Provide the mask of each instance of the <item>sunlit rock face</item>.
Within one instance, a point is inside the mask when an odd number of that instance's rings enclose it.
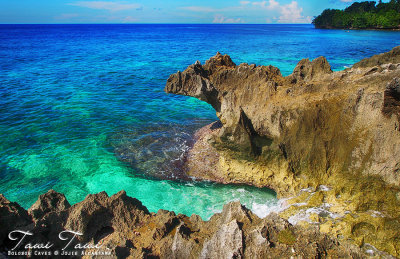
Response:
[[[337,172],[360,173],[364,175],[378,175],[388,184],[400,185],[399,163],[400,151],[400,138],[398,112],[399,103],[396,83],[400,75],[400,64],[381,64],[385,62],[399,59],[396,48],[389,53],[361,61],[363,65],[333,73],[329,64],[323,56],[311,61],[305,58],[299,62],[291,75],[283,77],[278,68],[271,66],[260,66],[244,64],[236,65],[229,56],[218,53],[203,65],[198,62],[190,66],[184,71],[171,75],[164,90],[169,93],[192,96],[209,103],[214,107],[222,125],[214,141],[232,149],[249,154],[254,158],[274,166],[278,163],[285,163],[289,171],[296,176],[304,174],[321,177]]]
[[[51,249],[39,251],[59,251],[66,254],[77,251],[79,259],[82,254],[99,253],[107,253],[105,257],[110,258],[262,258],[268,257],[277,258],[288,258],[299,255],[309,258],[320,257],[352,257],[361,258],[362,253],[359,248],[346,242],[340,243],[335,239],[319,233],[314,229],[306,229],[292,225],[274,213],[262,220],[238,202],[232,202],[224,206],[223,211],[212,216],[209,221],[204,221],[197,215],[187,216],[160,209],[157,213],[151,213],[137,199],[129,197],[122,191],[110,197],[104,192],[89,195],[81,202],[70,207],[63,194],[51,190],[41,196],[28,212],[15,203],[10,202],[0,194],[1,223],[9,227],[1,228],[0,254],[7,254],[17,245],[23,235],[15,236],[15,241],[7,238],[8,232],[15,230],[11,226],[18,226],[20,230],[29,233],[16,249],[23,251],[27,241],[32,245],[50,242]]]
[[[305,58],[299,62],[291,75],[283,77],[276,66],[237,65],[226,55],[218,54],[202,65],[198,62],[185,70],[170,76],[165,87],[167,93],[192,96],[207,102],[213,106],[220,121],[217,126],[210,124],[195,133],[196,140],[187,157],[188,174],[195,177],[226,183],[242,183],[275,189],[279,197],[291,197],[286,202],[288,207],[280,215],[299,224],[318,226],[321,231],[350,240],[360,246],[366,244],[379,249],[399,257],[400,241],[398,237],[400,233],[400,104],[400,46],[391,51],[362,60],[351,68],[333,73],[327,60],[322,56],[311,61]],[[325,192],[321,190],[320,186],[328,186]]]

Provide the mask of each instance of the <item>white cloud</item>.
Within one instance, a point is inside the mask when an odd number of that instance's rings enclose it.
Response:
[[[189,6],[187,7],[181,7],[181,9],[190,11],[199,12],[214,12],[218,10],[210,7],[194,6]]]
[[[279,7],[280,4],[276,1],[272,0],[269,0],[269,4],[268,8],[270,9],[274,9],[278,7]]]
[[[280,5],[277,1],[273,0],[268,0],[270,1],[262,1],[256,2],[252,2],[252,5],[259,6],[266,9],[271,10],[278,8]]]
[[[227,23],[245,23],[243,22],[245,21],[240,18],[235,18],[237,19],[232,18],[228,18],[222,15],[217,14],[217,15],[214,16],[213,24],[214,23],[220,23],[218,24]]]
[[[70,3],[69,5],[84,7],[94,9],[104,10],[113,11],[119,11],[133,9],[139,9],[143,7],[139,4],[137,4],[131,3],[133,4],[121,3],[114,2],[100,1],[79,1],[81,2]]]
[[[218,9],[207,6],[191,6],[181,7],[180,9],[193,12],[202,13],[220,13],[215,15],[214,18],[213,23],[245,23],[241,18],[231,18],[223,16],[221,13],[226,14],[240,11],[241,12],[246,11],[244,10],[267,12],[268,17],[265,18],[266,23],[311,23],[312,19],[310,16],[303,16],[303,8],[299,6],[297,0],[292,0],[292,2],[288,4],[282,5],[280,4],[279,0],[264,0],[258,1],[240,0],[240,6],[228,7],[222,9]],[[343,1],[354,1],[352,0],[340,0]],[[270,16],[274,16],[272,20]]]
[[[258,2],[252,2],[252,5],[258,6],[265,7],[265,6],[267,2],[265,1],[262,1]]]
[[[292,1],[290,4],[282,5],[276,0],[265,0],[261,1],[256,1],[250,2],[252,6],[267,10],[277,12],[280,16],[277,18],[275,17],[272,19],[279,23],[311,23],[312,19],[310,16],[303,16],[302,11],[303,13],[303,8],[299,7],[297,1]],[[265,19],[267,23],[271,23],[272,21],[269,17]],[[352,0],[340,0],[343,1],[354,1]]]
[[[304,8],[299,7],[297,2],[295,1],[290,2],[292,3],[282,6],[281,7],[281,11],[280,9],[281,16],[279,16],[278,23],[311,23],[312,18],[309,16],[305,17],[302,15],[303,9]]]

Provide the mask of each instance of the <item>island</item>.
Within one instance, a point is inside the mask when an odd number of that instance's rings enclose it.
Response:
[[[312,24],[314,24],[315,28],[328,29],[400,29],[400,0],[392,0],[388,3],[384,3],[380,0],[377,4],[373,1],[356,2],[343,10],[333,9],[326,9],[319,15],[313,19]]]

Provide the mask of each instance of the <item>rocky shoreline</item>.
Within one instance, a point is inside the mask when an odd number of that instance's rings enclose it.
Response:
[[[197,62],[183,71],[169,76],[165,90],[169,93],[193,96],[212,105],[221,120],[197,130],[192,149],[188,152],[185,166],[190,177],[226,183],[238,183],[272,188],[284,202],[284,210],[277,215],[273,213],[262,219],[237,202],[226,204],[221,212],[204,221],[197,215],[188,216],[163,210],[151,214],[137,199],[129,197],[122,191],[110,197],[105,192],[88,195],[84,201],[71,206],[63,195],[52,190],[40,196],[28,211],[0,194],[0,257],[31,257],[52,258],[64,255],[69,257],[130,258],[297,258],[392,258],[400,255],[400,45],[389,52],[363,60],[346,70],[333,72],[324,56],[311,61],[306,59],[300,61],[291,75],[283,77],[277,67],[242,64],[236,65],[229,56],[218,53],[203,65]]]
[[[291,75],[283,77],[278,68],[271,66],[260,66],[244,64],[236,65],[229,56],[218,53],[203,65],[197,62],[181,72],[171,75],[164,90],[169,93],[192,96],[211,104],[220,120],[218,127],[210,125],[198,131],[197,140],[188,156],[189,174],[197,178],[227,183],[242,183],[274,189],[280,198],[286,198],[287,209],[279,215],[300,225],[317,227],[320,231],[360,246],[368,243],[395,256],[400,256],[400,81],[400,46],[390,51],[358,62],[351,68],[341,71],[333,72],[327,60],[322,56],[311,61],[305,58],[299,62]],[[202,165],[206,165],[207,170],[203,170]]]
[[[387,254],[373,250],[367,245],[360,248],[347,242],[340,242],[336,239],[320,232],[315,228],[304,228],[292,225],[274,213],[261,219],[238,202],[232,202],[224,206],[223,211],[212,216],[209,221],[204,221],[197,215],[187,216],[169,211],[160,210],[156,213],[151,213],[136,199],[129,197],[122,191],[110,197],[104,192],[87,196],[82,202],[70,206],[64,195],[51,190],[40,196],[35,204],[26,211],[16,203],[8,201],[4,196],[0,195],[0,250],[3,256],[18,257],[25,258],[27,253],[33,257],[50,258],[60,257],[75,258],[90,258],[97,253],[99,258],[245,258],[289,258],[293,257],[312,258],[361,258],[370,255],[389,258]],[[34,246],[40,244],[51,244],[51,248],[31,249],[24,249],[28,245]],[[32,233],[22,240],[24,233]],[[9,240],[10,231],[12,236],[16,240]],[[21,232],[11,233],[17,229]],[[22,257],[17,255],[26,252]]]

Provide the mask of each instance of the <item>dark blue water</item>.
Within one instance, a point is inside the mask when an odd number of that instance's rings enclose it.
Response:
[[[36,200],[38,195],[51,188],[64,193],[72,203],[80,201],[88,194],[106,190],[110,195],[124,188],[130,195],[140,199],[150,210],[167,209],[188,214],[196,213],[206,218],[215,212],[221,210],[223,204],[231,200],[239,199],[261,215],[277,202],[274,194],[268,190],[239,186],[225,186],[216,184],[174,181],[179,175],[179,158],[188,147],[194,130],[217,119],[211,106],[192,98],[164,94],[163,88],[169,75],[185,68],[197,60],[203,62],[218,51],[229,54],[237,64],[244,62],[278,66],[284,75],[288,75],[300,59],[307,57],[312,59],[322,55],[326,56],[334,70],[340,70],[363,58],[389,50],[400,43],[400,32],[368,31],[316,30],[310,25],[0,25],[0,192],[10,199],[19,201],[26,208]]]

